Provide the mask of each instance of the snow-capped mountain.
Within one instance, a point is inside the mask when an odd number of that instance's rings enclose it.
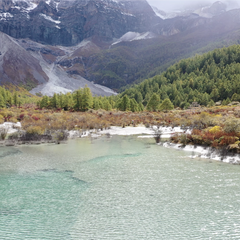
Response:
[[[192,2],[192,5],[184,9],[179,9],[181,10],[171,12],[167,12],[160,10],[156,7],[152,6],[152,8],[156,15],[163,19],[171,19],[177,17],[184,17],[188,16],[192,14],[196,14],[199,16],[207,18],[211,18],[215,16],[219,15],[227,11],[240,8],[240,7],[237,1],[231,0],[225,0],[221,1],[217,1],[212,4],[197,3],[195,6]]]
[[[80,1],[66,0],[0,0],[0,31],[16,38],[28,38],[35,41],[55,45],[74,45],[89,37],[95,37],[100,41],[111,41],[115,38],[119,38],[128,31],[145,32],[149,31],[153,26],[161,21],[156,15],[146,0],[82,0]]]

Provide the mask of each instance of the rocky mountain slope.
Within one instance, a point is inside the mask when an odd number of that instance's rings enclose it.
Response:
[[[0,81],[1,85],[11,83],[21,85],[25,85],[31,88],[39,84],[42,84],[48,81],[48,77],[42,69],[37,59],[30,55],[28,51],[23,48],[13,39],[7,35],[0,32]]]
[[[154,12],[146,0],[121,0],[117,1],[109,0],[83,0],[79,1],[69,0],[44,0],[40,1],[36,0],[0,0],[0,31],[1,31],[15,38],[28,38],[35,41],[53,45],[62,45],[69,46],[77,44],[83,40],[90,37],[95,37],[99,41],[110,41],[114,38],[119,38],[127,32],[130,31],[144,32],[150,29],[157,23],[161,22],[160,18],[156,16]]]
[[[39,92],[50,95],[56,92],[72,91],[87,84],[91,89],[93,94],[104,95],[112,94],[111,90],[103,87],[101,85],[117,90],[125,85],[142,80],[147,77],[164,70],[167,66],[184,57],[188,57],[200,51],[204,47],[209,46],[204,50],[210,50],[217,46],[222,46],[226,40],[229,45],[237,42],[240,23],[240,10],[229,10],[227,6],[219,1],[210,6],[192,11],[187,14],[163,20],[149,4],[146,0],[4,0],[0,0],[0,84],[12,83],[18,85],[23,85],[34,93]]]
[[[63,49],[51,46],[47,46],[28,40],[16,40],[5,34],[0,32],[0,85],[7,85],[11,84],[23,86],[29,90],[32,89],[31,93],[35,94],[40,92],[45,95],[52,95],[56,92],[66,93],[87,85],[91,90],[93,94],[105,96],[116,94],[109,89],[98,86],[88,81],[79,75],[73,76],[69,76],[65,70],[55,63],[59,59],[67,54],[67,49]]]

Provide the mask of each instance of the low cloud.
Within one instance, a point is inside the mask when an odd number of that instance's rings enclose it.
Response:
[[[197,7],[202,7],[213,3],[217,1],[218,0],[199,0],[195,1],[189,0],[180,0],[182,1],[176,0],[146,0],[148,1],[150,5],[155,6],[162,10],[167,11],[173,11],[178,10],[189,9]],[[225,3],[228,7],[230,9],[239,7],[239,5],[236,0],[222,0],[221,2]]]

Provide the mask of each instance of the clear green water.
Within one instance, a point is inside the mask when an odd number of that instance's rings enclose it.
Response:
[[[8,240],[45,239],[56,240],[60,239],[95,240],[131,240],[162,239],[166,240],[195,239],[240,239],[240,167],[207,160],[200,160],[188,158],[188,153],[156,146],[152,140],[140,139],[133,137],[114,137],[94,140],[85,139],[73,140],[61,145],[21,146],[17,148],[0,148],[0,239]]]

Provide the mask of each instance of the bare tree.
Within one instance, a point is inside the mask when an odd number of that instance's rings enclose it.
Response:
[[[156,142],[156,143],[160,143],[162,134],[162,130],[160,125],[156,125],[158,126],[152,126],[151,128],[154,132],[154,134],[153,135]]]

